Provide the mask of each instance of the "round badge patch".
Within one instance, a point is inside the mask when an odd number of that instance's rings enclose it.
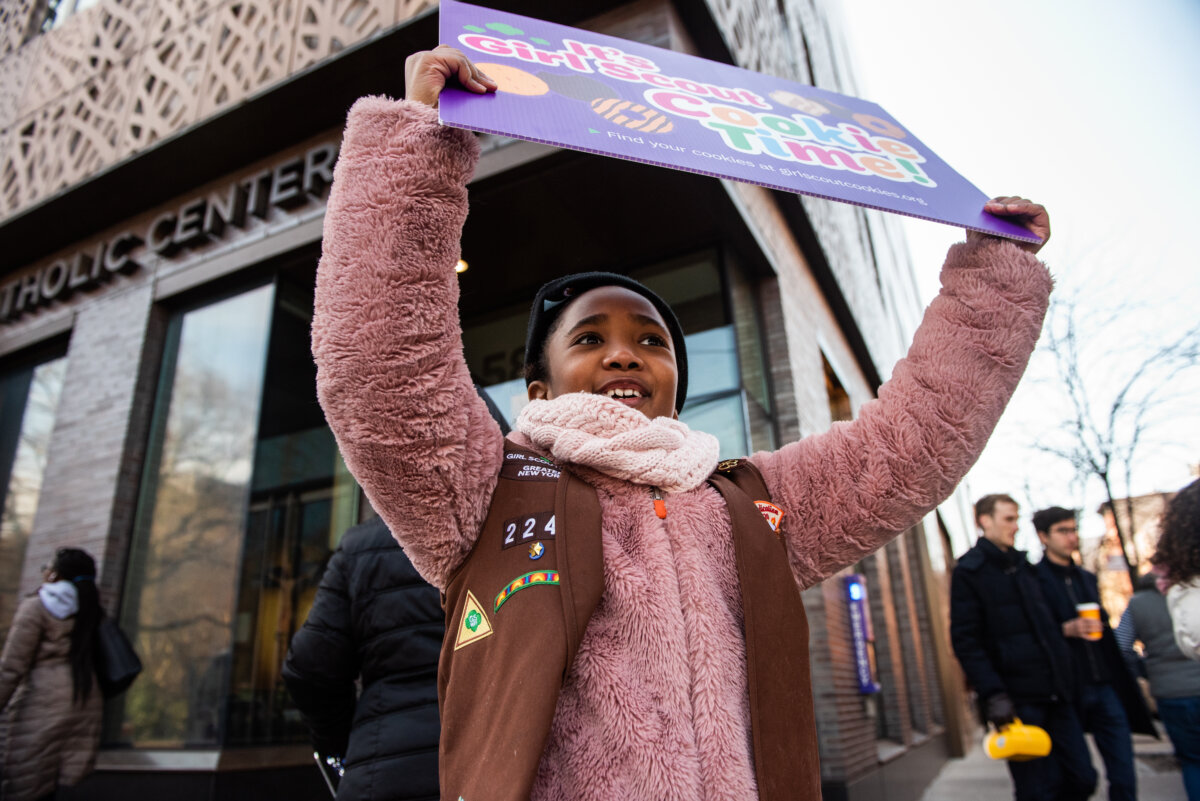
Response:
[[[532,560],[538,560],[544,555],[545,549],[544,545],[540,542],[534,542],[529,549],[529,558]]]

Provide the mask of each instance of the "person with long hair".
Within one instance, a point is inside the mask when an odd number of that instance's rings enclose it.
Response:
[[[1132,629],[1127,637],[1131,641],[1135,633],[1145,646],[1152,691],[1156,698],[1159,716],[1168,732],[1181,765],[1188,799],[1200,799],[1200,678],[1195,661],[1188,662],[1179,656],[1200,661],[1200,479],[1183,488],[1168,504],[1160,524],[1160,538],[1152,560],[1157,592],[1139,592],[1133,598],[1121,625]]]
[[[1179,587],[1177,597],[1191,584],[1200,585],[1200,480],[1196,480],[1178,492],[1168,505],[1163,515],[1160,526],[1161,533],[1155,554],[1152,558],[1156,573],[1171,587]],[[1199,640],[1194,640],[1192,652],[1184,651],[1193,658],[1200,658],[1194,651]]]
[[[44,583],[19,605],[0,659],[0,709],[7,709],[9,726],[1,795],[7,801],[38,801],[55,798],[58,786],[72,787],[92,772],[98,747],[103,697],[96,683],[94,663],[95,634],[103,613],[96,584],[96,564],[88,552],[75,548],[60,548],[43,571]]]
[[[1173,623],[1175,638],[1180,650],[1190,659],[1200,660],[1200,480],[1196,480],[1180,491],[1169,503],[1162,517],[1160,538],[1152,560],[1160,589],[1165,594]]]

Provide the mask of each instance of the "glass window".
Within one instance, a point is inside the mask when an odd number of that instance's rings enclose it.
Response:
[[[473,378],[484,388],[511,425],[527,402],[527,397],[523,375],[524,345],[528,318],[529,302],[508,307],[464,324],[463,338],[465,357]]]
[[[688,403],[715,394],[720,394],[738,390],[740,386],[734,329],[732,325],[723,325],[709,330],[685,334],[689,368]]]
[[[135,641],[147,668],[106,717],[106,741],[148,747],[209,746],[218,745],[223,725],[223,703],[232,654],[232,628],[238,567],[255,455],[256,432],[274,287],[266,286],[174,317],[169,324],[122,606],[121,625]]]
[[[177,315],[170,325],[128,576],[122,618],[128,632],[136,634],[147,670],[106,718],[106,741],[144,747],[213,747],[307,742],[307,732],[282,683],[281,669],[291,637],[306,618],[325,567],[344,530],[360,520],[360,491],[342,460],[316,398],[316,371],[310,349],[315,257],[305,255],[296,268],[277,272],[275,284]]]
[[[685,332],[688,353],[689,383],[687,401],[679,418],[692,428],[712,434],[720,440],[720,458],[735,458],[747,455],[751,450],[735,328],[730,316],[716,256],[710,253],[687,259],[670,266],[643,271],[634,276],[660,295],[675,311]]]
[[[831,422],[849,421],[853,419],[853,410],[849,396],[837,374],[823,353],[821,355],[831,419]]]
[[[695,401],[689,398],[680,419],[693,429],[711,434],[717,437],[720,443],[720,458],[739,458],[749,454],[750,448],[747,436],[744,399],[739,392]]]
[[[315,395],[316,371],[310,347],[314,277],[310,270],[293,275],[282,274],[278,280],[251,486],[251,496],[237,598],[226,744],[241,745],[307,742],[307,731],[281,680],[281,668],[292,636],[306,618],[325,567],[344,530],[358,522],[358,488],[342,460]]]
[[[38,504],[49,444],[67,363],[65,356],[0,374],[0,511],[0,641],[4,640],[19,600],[19,588],[26,550]]]

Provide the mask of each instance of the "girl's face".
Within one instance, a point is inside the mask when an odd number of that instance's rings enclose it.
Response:
[[[678,375],[673,344],[661,316],[650,301],[633,291],[620,287],[602,287],[585,292],[565,309],[546,342],[545,351],[549,379],[531,382],[528,388],[529,399],[552,399],[563,394],[582,392],[607,395],[641,412],[651,419],[661,416],[674,416]]]

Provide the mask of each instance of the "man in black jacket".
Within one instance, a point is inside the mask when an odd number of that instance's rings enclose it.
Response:
[[[438,591],[423,581],[379,517],[347,530],[325,571],[308,618],[293,638],[282,675],[310,730],[315,750],[323,757],[337,757],[346,770],[337,788],[337,798],[358,801],[438,800],[438,740],[440,732],[436,682],[437,665],[444,632],[444,618]],[[362,691],[356,702],[355,681],[361,674]]]
[[[999,729],[1016,718],[1047,730],[1053,744],[1050,756],[1023,762],[1008,762],[1018,801],[1029,799],[1086,799],[1093,793],[1097,778],[1073,704],[1074,688],[1071,658],[1067,644],[1043,596],[1037,574],[1024,553],[1014,548],[1018,516],[1018,504],[1008,495],[988,495],[976,502],[975,521],[984,534],[973,548],[959,559],[951,578],[951,637],[954,651],[979,700],[983,717]]]
[[[1074,564],[1074,554],[1078,547],[1076,512],[1058,506],[1037,511],[1031,518],[1044,548],[1044,556],[1037,569],[1044,596],[1069,645],[1078,695],[1078,708],[1084,730],[1092,734],[1104,762],[1110,801],[1135,801],[1137,794],[1131,730],[1158,736],[1136,683],[1126,666],[1100,601],[1096,576]],[[1081,604],[1095,604],[1099,611],[1098,618],[1081,617],[1076,608]]]
[[[440,593],[420,577],[381,519],[377,517],[346,530],[324,573],[307,620],[293,638],[282,672],[290,694],[304,717],[319,758],[330,761],[339,801],[435,801],[439,800],[438,753],[440,726],[437,692],[437,672],[445,625]],[[510,429],[506,419],[477,380],[474,387],[505,435]],[[361,692],[356,699],[355,681],[361,677]]]

